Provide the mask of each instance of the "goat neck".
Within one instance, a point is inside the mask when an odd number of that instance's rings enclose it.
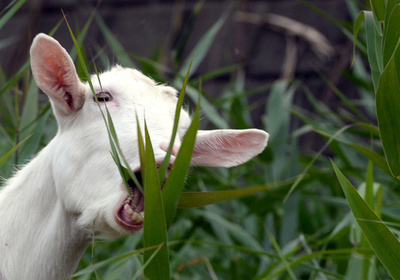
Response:
[[[11,179],[0,193],[0,220],[3,224],[0,228],[0,250],[1,254],[0,271],[0,280],[27,279],[64,279],[71,275],[76,267],[79,260],[90,241],[90,237],[79,230],[76,225],[74,213],[68,213],[64,208],[62,201],[58,199],[54,187],[54,179],[51,171],[52,167],[52,152],[53,140],[37,157],[28,164]]]

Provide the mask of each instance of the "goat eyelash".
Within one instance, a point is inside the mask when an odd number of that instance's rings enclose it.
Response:
[[[111,94],[108,92],[103,91],[96,93],[96,97],[99,103],[100,102],[108,102],[113,100],[113,98]]]

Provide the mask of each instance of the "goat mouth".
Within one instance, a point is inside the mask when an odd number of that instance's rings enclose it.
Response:
[[[138,231],[143,228],[145,211],[144,212],[145,204],[144,206],[145,199],[141,189],[136,185],[132,179],[128,180],[130,195],[129,193],[120,205],[115,212],[115,218],[118,223],[125,228],[131,231]],[[135,172],[134,173],[138,181],[144,188],[140,169],[139,171]],[[166,176],[165,180],[167,179],[170,171],[171,167],[169,167]],[[165,183],[164,180],[162,187],[162,189]]]
[[[129,230],[139,230],[143,227],[144,211],[144,195],[137,185],[136,185],[132,179],[128,180],[130,194],[128,194],[116,211],[115,214],[116,221],[121,225]],[[136,171],[135,175],[141,185],[143,185],[142,180],[141,171]]]

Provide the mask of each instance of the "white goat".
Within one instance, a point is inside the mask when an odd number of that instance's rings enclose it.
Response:
[[[68,54],[55,39],[40,33],[34,40],[30,51],[32,71],[37,84],[50,98],[59,129],[53,140],[31,161],[6,183],[0,194],[0,280],[54,280],[67,278],[73,273],[93,234],[100,237],[114,238],[142,231],[143,222],[132,205],[117,168],[110,154],[109,141],[104,122],[89,86],[79,80],[73,62]],[[136,123],[136,112],[141,121],[146,118],[157,162],[163,161],[171,135],[178,92],[171,87],[160,85],[136,70],[116,67],[100,75],[101,86],[96,76],[92,78],[96,94],[103,109],[106,104],[113,118],[123,152],[134,171],[140,170],[137,142]],[[192,163],[196,165],[231,167],[242,163],[262,152],[267,143],[268,134],[258,129],[243,130],[215,130],[198,132]],[[187,112],[182,110],[178,133],[171,162],[171,166],[190,122]],[[144,212],[143,195],[132,185],[133,196],[139,211]]]

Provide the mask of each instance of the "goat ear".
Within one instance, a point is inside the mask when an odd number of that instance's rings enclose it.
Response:
[[[269,134],[263,131],[255,129],[237,130],[222,129],[220,130],[215,130],[205,131],[199,130],[197,134],[195,146],[192,158],[192,164],[202,166],[225,167],[232,167],[244,163],[257,155],[263,151],[267,144]]]
[[[64,48],[53,38],[44,34],[38,34],[34,39],[30,51],[32,72],[37,84],[49,97],[51,99],[56,111],[68,115],[82,107],[84,102],[85,89],[84,84],[80,81],[76,72],[74,64],[71,58]]]

